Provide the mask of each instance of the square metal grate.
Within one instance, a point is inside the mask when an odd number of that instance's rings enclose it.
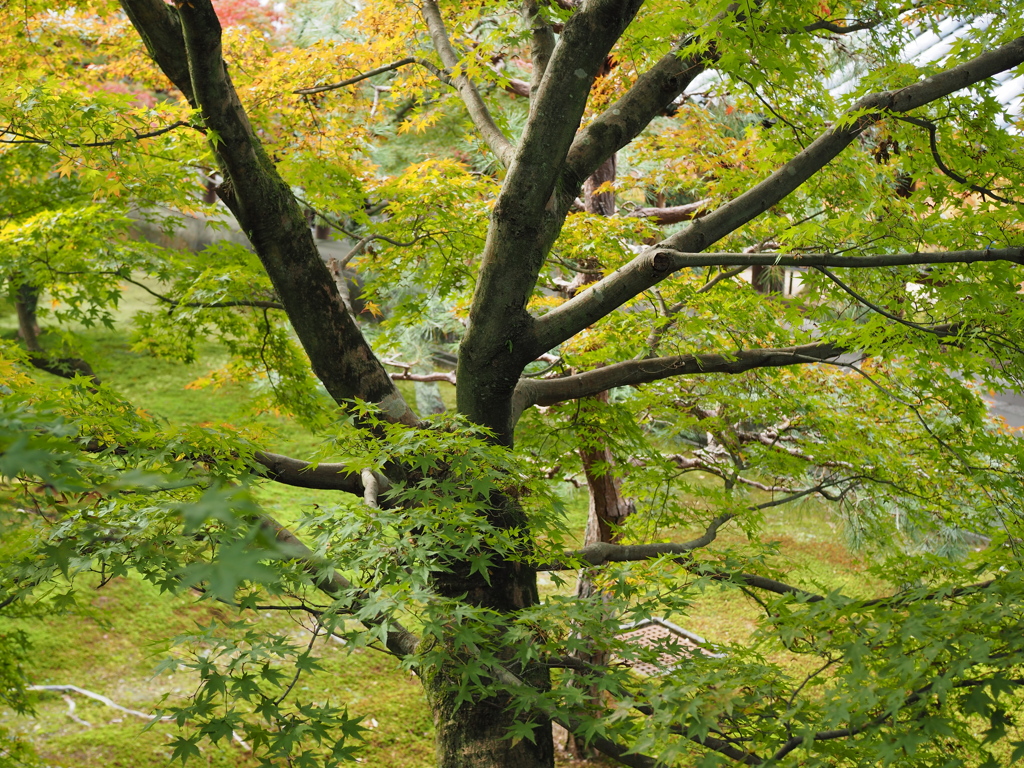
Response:
[[[710,651],[705,639],[663,619],[652,618],[621,627],[616,638],[639,648],[652,649],[664,649],[653,662],[634,660],[619,660],[645,676],[655,676],[663,674],[673,669],[697,653],[710,657],[719,657],[723,655]]]

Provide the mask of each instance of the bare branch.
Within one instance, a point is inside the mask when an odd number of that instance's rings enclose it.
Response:
[[[512,145],[495,123],[480,95],[476,87],[468,77],[460,74],[452,77],[452,83],[459,93],[473,122],[492,151],[502,164],[507,168],[511,162],[513,153]],[[460,63],[459,59],[448,37],[440,11],[435,0],[424,0],[421,10],[435,48],[443,63],[450,71],[457,72]]]
[[[396,381],[402,380],[418,382],[445,382],[456,386],[456,376],[454,372],[436,372],[425,374],[415,374],[408,371],[395,373],[395,372],[390,373],[391,378]]]
[[[848,352],[845,348],[829,343],[816,343],[786,348],[741,350],[731,354],[695,354],[671,356],[621,362],[582,373],[558,378],[538,380],[522,378],[516,388],[517,406],[522,410],[532,405],[546,406],[589,395],[619,386],[633,386],[675,376],[717,373],[737,374],[756,368],[785,366],[810,363],[832,359]]]
[[[374,69],[339,82],[327,85],[303,88],[294,90],[293,93],[304,95],[310,95],[343,88],[357,83],[374,76],[400,68],[400,67],[419,62],[415,57],[407,57],[395,62]]]
[[[0,130],[0,144],[37,144],[51,146],[65,146],[75,148],[90,148],[114,146],[127,142],[156,137],[170,132],[180,127],[190,127],[205,134],[205,129],[188,121],[177,121],[169,125],[152,131],[141,133],[130,127],[131,134],[119,138],[90,142],[67,142],[51,139],[46,139],[17,132],[10,129]],[[14,139],[1,138],[6,135],[11,135],[17,137]]]

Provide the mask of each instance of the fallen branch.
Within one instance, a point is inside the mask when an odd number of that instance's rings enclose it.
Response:
[[[32,685],[25,688],[30,691],[41,691],[62,692],[66,694],[62,698],[68,703],[69,709],[68,716],[75,722],[91,728],[92,724],[78,717],[74,714],[76,707],[74,701],[67,693],[75,693],[97,701],[120,712],[150,721],[170,722],[176,720],[174,716],[158,716],[122,706],[116,703],[104,695],[72,685]],[[236,732],[232,730],[232,739],[246,751],[252,752],[251,748]]]
[[[80,718],[73,713],[75,713],[76,705],[73,699],[67,695],[61,696],[68,705],[68,716],[72,721],[90,728],[92,724]]]
[[[90,698],[118,711],[146,720],[173,721],[174,716],[164,716],[158,717],[152,714],[124,707],[116,703],[107,696],[72,685],[32,685],[25,688],[30,691],[46,691],[66,693],[75,693]],[[71,717],[77,722],[82,722],[86,725],[91,725],[74,717]],[[74,707],[72,702],[71,708],[73,712]]]

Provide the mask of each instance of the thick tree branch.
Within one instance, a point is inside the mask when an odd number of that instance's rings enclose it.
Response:
[[[700,375],[714,373],[738,374],[756,368],[786,366],[828,360],[847,353],[845,348],[829,343],[815,343],[785,348],[740,350],[732,354],[694,354],[625,361],[571,376],[544,380],[521,379],[516,389],[516,405],[520,412],[531,405],[546,406],[589,395],[619,386],[633,386],[679,375]]]
[[[229,76],[221,52],[221,28],[210,0],[192,0],[173,9],[159,0],[122,0],[122,4],[163,70],[176,82],[187,72],[192,95],[206,125],[218,137],[211,143],[226,179],[220,193],[246,233],[269,276],[318,378],[339,404],[355,397],[378,405],[386,419],[411,425],[419,422],[371,350],[351,314],[347,311],[334,281],[319,254],[302,210],[294,199],[289,185],[281,178],[251,126]]]
[[[325,490],[338,490],[367,498],[367,494],[371,492],[379,506],[388,507],[387,499],[380,499],[379,495],[392,487],[389,480],[384,474],[366,469],[356,474],[344,464],[334,463],[312,463],[286,456],[262,451],[257,451],[252,458],[266,470],[263,476],[276,482],[302,488]]]
[[[1004,46],[902,89],[869,95],[859,101],[833,126],[769,177],[728,203],[696,221],[689,227],[648,250],[586,291],[551,311],[535,322],[533,330],[535,347],[529,351],[535,354],[548,351],[683,266],[697,266],[695,255],[780,202],[833,159],[869,127],[890,114],[907,112],[1024,63],[1024,36]],[[737,263],[718,260],[703,264],[730,265]],[[843,266],[836,262],[824,266]]]
[[[551,27],[544,19],[539,10],[537,0],[524,0],[522,11],[523,18],[531,33],[531,57],[532,71],[527,95],[532,99],[538,88],[545,74],[556,44],[554,32]]]
[[[566,158],[566,186],[576,188],[606,160],[636,137],[659,114],[717,57],[713,49],[683,58],[679,53],[682,47],[693,41],[685,40],[668,52],[650,69],[642,74],[628,91],[577,134]]]
[[[452,76],[452,83],[460,95],[474,124],[481,134],[490,149],[504,166],[508,167],[512,159],[513,151],[512,145],[495,123],[477,88],[468,77],[463,74]],[[451,44],[437,3],[433,0],[423,0],[421,10],[424,19],[428,27],[434,47],[446,68],[453,73],[458,72],[460,63],[459,58]]]
[[[705,215],[709,210],[710,199],[703,199],[695,202],[677,206],[665,207],[650,207],[640,208],[630,211],[625,215],[652,219],[657,225],[668,225],[692,220]]]
[[[266,471],[263,476],[276,482],[297,487],[326,490],[338,490],[360,496],[365,492],[360,474],[351,470],[345,464],[325,463],[315,464],[283,455],[258,450],[253,457]]]
[[[773,266],[851,268],[873,268],[898,266],[986,262],[1003,260],[1024,265],[1024,247],[1012,247],[996,249],[880,254],[857,256],[827,253],[725,253],[719,252],[683,253],[655,246],[656,252],[667,260],[662,262],[671,273],[686,268],[714,266],[749,266],[760,265]]]
[[[176,10],[162,0],[121,0],[121,6],[142,39],[150,55],[164,73],[185,97],[189,104],[195,109],[198,105],[193,91],[180,20]]]

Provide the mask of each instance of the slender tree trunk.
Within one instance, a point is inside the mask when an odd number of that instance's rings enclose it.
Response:
[[[39,296],[39,289],[27,282],[21,284],[15,291],[15,304],[19,327],[18,333],[30,352],[41,352],[37,337],[40,332],[37,317],[37,308]]]
[[[600,542],[615,542],[613,527],[621,524],[633,509],[632,503],[621,496],[621,483],[614,474],[614,460],[610,450],[601,441],[595,441],[592,445],[580,449],[579,454],[582,462],[590,496],[588,520],[585,535],[585,545]],[[615,191],[597,192],[605,183],[614,181],[616,172],[616,160],[613,154],[584,184],[585,208],[590,213],[607,216],[615,213]],[[583,276],[583,285],[596,281],[600,265],[596,263],[587,267],[595,271],[581,273],[577,277]],[[581,576],[577,592],[581,597],[593,594],[592,585],[584,586],[589,580],[585,574]],[[602,402],[608,402],[608,392],[602,392],[592,397]]]
[[[618,536],[616,529],[634,509],[633,504],[621,495],[621,482],[614,473],[614,458],[611,451],[603,441],[599,439],[578,451],[586,479],[589,495],[588,517],[584,537],[584,546],[600,542],[616,543]],[[616,173],[616,160],[613,154],[583,185],[585,210],[593,214],[608,216],[615,214],[615,191],[597,192],[603,184],[614,181]],[[579,573],[575,595],[582,600],[604,600],[587,568]],[[596,259],[583,266],[592,271],[579,272],[569,287],[574,292],[598,279],[600,266]],[[580,738],[571,736],[566,746],[572,755],[579,759],[587,759],[596,755]],[[594,649],[585,660],[597,666],[602,666],[608,661],[603,652]],[[605,391],[593,396],[595,400],[607,403],[610,395]],[[598,690],[591,690],[596,706],[600,706]]]
[[[22,283],[15,292],[15,305],[19,328],[18,334],[22,339],[29,354],[29,362],[36,368],[64,378],[72,378],[79,375],[93,379],[96,384],[101,383],[89,363],[79,358],[53,358],[46,355],[38,339],[40,331],[36,313],[39,296],[39,288],[28,283]]]

